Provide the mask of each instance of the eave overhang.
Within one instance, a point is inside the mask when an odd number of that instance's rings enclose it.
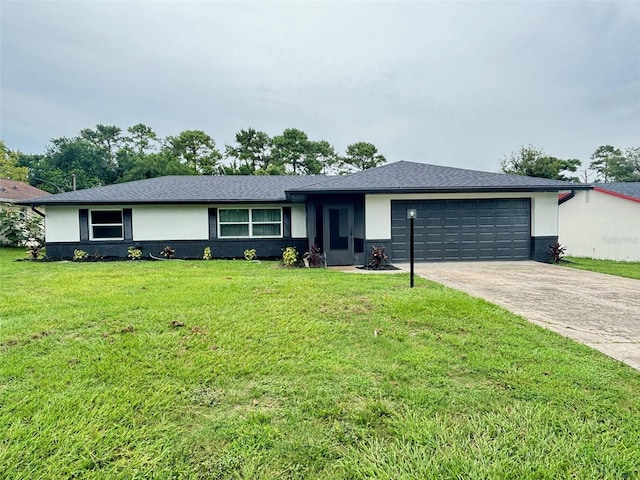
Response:
[[[225,199],[224,200],[216,199],[160,200],[156,199],[146,200],[129,200],[125,199],[103,200],[95,200],[91,201],[87,200],[48,201],[31,201],[27,200],[16,202],[16,204],[28,206],[73,206],[96,205],[192,205],[215,204],[248,204],[281,203],[291,203],[286,199],[279,198],[277,199],[268,199]]]
[[[511,186],[499,187],[451,187],[429,188],[379,188],[357,189],[328,189],[324,190],[318,189],[294,189],[286,191],[287,199],[307,197],[312,195],[316,196],[327,195],[354,195],[377,194],[440,194],[463,193],[539,193],[543,192],[556,193],[573,189],[588,190],[593,188],[593,186],[584,184],[577,184],[569,188],[565,186],[527,186],[517,187]]]

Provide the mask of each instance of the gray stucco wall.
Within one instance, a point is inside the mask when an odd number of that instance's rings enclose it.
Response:
[[[551,256],[549,250],[550,245],[554,244],[558,240],[558,236],[541,236],[537,237],[531,237],[531,259],[539,262],[548,263],[550,262]]]

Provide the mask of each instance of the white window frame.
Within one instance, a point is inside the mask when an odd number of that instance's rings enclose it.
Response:
[[[235,239],[258,238],[283,238],[283,226],[284,220],[282,207],[241,207],[218,208],[217,220],[217,234],[219,239]],[[253,210],[280,210],[280,221],[276,222],[253,222]],[[220,212],[225,210],[248,210],[248,222],[222,222]],[[221,232],[223,225],[248,225],[249,236],[223,236]],[[253,225],[275,225],[279,225],[279,235],[253,235]]]
[[[119,209],[95,209],[89,210],[89,239],[99,241],[119,241],[124,240],[124,216],[123,209]],[[113,212],[120,211],[121,223],[93,223],[93,212],[102,212],[104,211],[111,211]],[[105,226],[109,227],[120,226],[122,234],[120,237],[95,237],[93,234],[93,227],[97,227],[101,227]]]

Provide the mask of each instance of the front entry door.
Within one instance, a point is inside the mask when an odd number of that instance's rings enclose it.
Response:
[[[353,205],[325,205],[323,213],[324,236],[323,241],[328,265],[353,265],[354,261],[353,240]]]

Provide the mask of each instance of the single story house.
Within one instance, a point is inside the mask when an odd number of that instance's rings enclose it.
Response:
[[[553,180],[478,171],[402,161],[344,176],[169,176],[58,194],[29,201],[33,206],[46,206],[46,254],[52,258],[71,258],[75,248],[103,256],[126,257],[129,245],[141,248],[144,253],[158,254],[165,245],[171,245],[177,258],[201,258],[204,247],[211,247],[212,256],[220,258],[242,257],[245,249],[256,249],[258,257],[279,257],[286,246],[294,246],[301,254],[314,244],[324,250],[329,265],[361,265],[366,263],[372,246],[384,245],[392,262],[408,261],[409,209],[415,210],[415,261],[492,260],[548,260],[548,246],[558,239],[558,194],[573,189],[588,189],[592,187]]]
[[[562,195],[559,200],[559,240],[567,249],[568,255],[601,259],[633,261],[640,261],[640,182],[629,182],[627,183],[614,183],[594,184],[593,190],[577,190],[571,194]]]

